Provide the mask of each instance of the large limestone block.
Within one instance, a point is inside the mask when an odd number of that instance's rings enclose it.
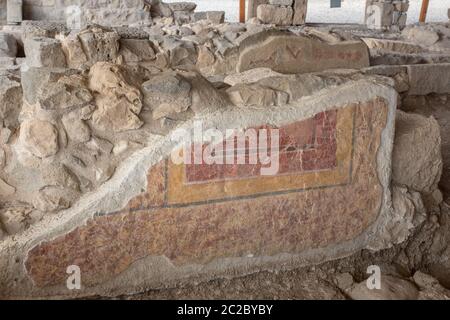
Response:
[[[307,8],[308,0],[294,0],[294,4],[293,9],[294,9],[293,22],[294,25],[300,25],[305,24],[306,20]]]
[[[13,35],[12,34],[4,33],[0,33],[0,57],[16,57],[17,53],[17,41]]]
[[[22,123],[20,128],[20,132],[19,143],[28,151],[35,156],[39,158],[46,158],[55,155],[58,151],[59,148],[58,143],[58,132],[56,128],[49,122],[43,120],[34,119],[30,120],[27,120]]]
[[[441,64],[434,64],[412,65],[407,65],[410,89],[407,94],[414,95],[426,95],[431,93],[446,94],[450,94],[450,63],[445,63]]]
[[[142,107],[142,99],[140,90],[132,85],[132,80],[127,77],[125,72],[120,66],[106,62],[98,62],[90,69],[89,76],[89,88],[94,92],[98,93],[95,98],[95,103],[97,107],[92,116],[93,125],[100,130],[118,132],[136,129],[140,128],[143,124],[138,115],[141,111]]]
[[[286,7],[267,4],[268,5],[262,5],[258,6],[257,11],[257,18],[263,23],[270,24],[274,24],[280,26],[284,26],[291,25],[292,23],[293,11],[291,7]]]
[[[117,33],[113,31],[109,31],[98,28],[93,28],[82,31],[78,36],[81,42],[83,48],[88,60],[93,63],[100,61],[110,61],[116,58],[118,54],[119,46],[119,41],[120,37]]]
[[[22,102],[22,88],[19,79],[9,76],[0,76],[0,122],[6,127],[13,128],[17,127],[18,123],[18,117],[21,110]]]
[[[255,68],[262,67],[270,68],[277,72],[290,74],[297,73],[305,73],[337,68],[342,68],[359,69],[369,66],[369,53],[367,47],[363,42],[357,41],[346,41],[330,44],[314,39],[282,32],[270,32],[264,31],[248,38],[241,43],[239,59],[237,66],[237,72],[241,72]]]
[[[369,289],[366,281],[359,283],[350,289],[348,293],[349,297],[355,300],[416,300],[419,296],[419,291],[417,287],[410,281],[398,278],[392,276],[382,275],[381,280],[380,289]]]
[[[260,5],[265,4],[269,4],[269,0],[249,0],[247,3],[247,19],[255,18],[257,15],[257,9],[259,6]]]
[[[61,68],[66,67],[66,59],[64,53],[62,49],[61,42],[55,39],[50,38],[36,37],[26,38],[24,42],[24,47],[26,58],[26,62],[29,67],[48,67]]]
[[[17,284],[3,289],[3,295],[63,295],[69,297],[111,293],[117,295],[192,280],[200,281],[262,270],[318,263],[351,254],[364,248],[379,248],[380,240],[387,241],[396,234],[388,231],[396,215],[391,206],[390,183],[390,162],[394,131],[396,91],[366,77],[359,80],[349,80],[341,85],[334,84],[305,99],[295,100],[287,106],[260,108],[223,108],[211,113],[207,108],[166,136],[151,135],[147,147],[139,150],[120,167],[113,177],[98,190],[87,195],[57,218],[46,221],[46,228],[35,227],[35,233],[0,244],[1,281],[15,276]],[[254,163],[237,164],[237,155],[256,155],[255,142],[235,151],[232,164],[211,163],[208,156],[226,156],[220,148],[224,139],[235,142],[227,129],[251,129],[262,129],[259,134],[270,134],[269,163],[264,156]],[[174,137],[194,137],[188,144],[185,155],[191,154],[192,145],[205,152],[205,157],[194,163],[179,163],[177,157],[181,142]],[[81,290],[67,291],[67,265],[80,266],[83,286]],[[199,120],[203,129],[216,137],[212,142],[193,134],[199,130]],[[11,257],[21,257],[23,264],[6,263]]]
[[[421,192],[429,193],[436,189],[442,173],[442,165],[441,144],[440,127],[436,120],[432,117],[428,118],[417,114],[411,114],[400,111],[397,111],[396,128],[392,165],[393,171],[393,181],[399,184],[407,186],[412,189]]]

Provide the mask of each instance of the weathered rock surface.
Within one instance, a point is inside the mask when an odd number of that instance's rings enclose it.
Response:
[[[407,94],[414,95],[426,95],[431,93],[446,94],[450,94],[450,63],[444,63],[442,64],[412,65],[407,66],[408,70],[409,82],[410,89]]]
[[[58,131],[50,122],[36,119],[26,120],[27,121],[22,122],[20,129],[20,144],[28,151],[35,156],[39,158],[44,158],[52,156],[57,153],[59,148],[58,143]]]
[[[292,8],[290,7],[279,6],[267,4],[264,4],[257,7],[257,17],[261,22],[281,26],[292,25],[292,18],[294,13]]]
[[[117,57],[119,49],[119,40],[120,38],[116,31],[110,31],[99,28],[91,28],[80,32],[78,36],[81,42],[83,50],[88,60],[92,63],[103,61],[111,61]]]
[[[409,281],[402,279],[390,276],[381,276],[381,289],[369,289],[367,286],[366,281],[359,283],[349,290],[348,294],[352,299],[357,300],[416,300],[419,296],[419,291],[415,285]]]
[[[130,80],[127,79],[125,71],[119,66],[106,62],[98,62],[90,69],[89,76],[89,88],[98,94],[95,98],[95,102],[97,107],[92,116],[93,125],[103,131],[113,130],[117,132],[141,128],[143,123],[138,116],[141,111],[142,107],[141,93],[138,89],[130,84]]]
[[[19,81],[16,77],[10,76],[4,76],[0,75],[0,122],[2,122],[4,126],[10,128],[14,128],[18,126],[18,117],[21,110],[22,102],[22,89],[21,85]]]
[[[16,57],[17,55],[18,48],[17,47],[17,42],[15,38],[12,34],[4,33],[0,32],[0,57]]]
[[[156,119],[169,116],[178,113],[186,111],[192,104],[191,90],[191,85],[182,75],[170,71],[165,73],[157,74],[151,79],[142,84],[142,90],[144,97],[144,104],[151,110],[153,110],[153,118]]]
[[[66,67],[66,59],[60,41],[55,39],[50,38],[36,37],[25,39],[24,46],[25,54],[27,58],[26,62],[29,67],[48,67],[61,68]]]
[[[297,36],[289,33],[263,32],[246,39],[240,46],[240,52],[239,59],[236,70],[240,72],[259,67],[267,67],[277,72],[284,73],[303,73],[319,71],[336,68],[353,68],[357,69],[369,66],[369,59],[367,47],[363,42],[347,41],[334,44],[329,44],[301,36]]]
[[[432,117],[428,118],[415,114],[409,114],[398,110],[396,124],[396,133],[393,154],[393,181],[399,184],[407,186],[412,189],[421,192],[430,192],[436,189],[442,173],[442,165],[441,144],[440,129],[436,120]]]

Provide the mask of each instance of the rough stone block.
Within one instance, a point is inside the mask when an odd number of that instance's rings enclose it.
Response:
[[[62,49],[61,42],[55,39],[50,38],[36,37],[25,39],[24,44],[25,55],[27,59],[26,62],[29,67],[53,67],[57,68],[66,66],[66,59],[64,53]]]
[[[14,36],[14,35],[6,33],[0,33],[0,57],[16,57],[17,53],[17,42]]]
[[[426,95],[431,93],[446,94],[450,94],[450,63],[445,63],[441,64],[433,64],[411,65],[407,65],[408,71],[410,89],[407,94],[414,95]]]
[[[336,68],[351,68],[358,69],[369,66],[369,53],[367,47],[363,42],[351,41],[346,41],[333,44],[329,44],[317,40],[295,35],[291,33],[267,32],[263,32],[248,38],[241,43],[239,60],[237,66],[237,71],[242,72],[251,69],[261,67],[268,67],[275,71],[282,73],[303,73],[319,71]]]
[[[257,9],[257,18],[262,22],[268,24],[273,24],[283,26],[292,25],[293,11],[291,7],[283,7],[272,5],[260,5]]]
[[[418,114],[409,114],[398,110],[396,122],[396,132],[393,155],[393,181],[398,184],[406,186],[411,189],[420,192],[430,193],[436,190],[441,177],[443,166],[441,151],[441,144],[440,127],[436,120],[432,117],[428,118]]]
[[[308,0],[295,0],[293,8],[294,9],[293,22],[294,25],[301,25],[305,23],[306,22],[307,6]]]
[[[291,6],[293,4],[293,0],[269,0],[269,4],[283,6]]]
[[[395,90],[379,84],[374,80],[363,79],[328,88],[306,99],[293,101],[289,106],[254,110],[246,108],[230,108],[214,113],[204,112],[180,127],[189,135],[194,133],[195,121],[201,119],[204,131],[214,128],[224,133],[229,129],[265,129],[270,136],[270,158],[278,163],[277,170],[265,175],[262,169],[276,165],[261,162],[241,164],[208,163],[202,160],[194,164],[176,162],[169,154],[178,152],[180,144],[171,136],[152,136],[152,143],[127,160],[113,178],[96,192],[82,199],[60,219],[54,219],[44,228],[36,228],[33,235],[0,244],[1,282],[13,276],[18,280],[16,285],[4,288],[3,293],[13,295],[58,295],[77,296],[112,293],[116,295],[169,285],[191,278],[198,280],[274,268],[315,263],[351,254],[359,250],[386,247],[397,237],[390,222],[397,218],[391,206],[390,181],[396,98]],[[81,270],[83,285],[81,290],[67,291],[67,268],[76,264]],[[194,149],[205,150],[209,144],[196,136],[188,145],[186,156]],[[239,149],[250,157],[255,151],[257,144]],[[223,146],[225,140],[235,142],[234,138],[222,136],[213,146]],[[19,256],[23,264],[6,263]]]

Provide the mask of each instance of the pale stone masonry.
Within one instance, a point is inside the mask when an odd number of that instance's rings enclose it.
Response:
[[[366,2],[365,23],[369,29],[373,29],[390,30],[397,31],[403,29],[406,25],[407,17],[407,13],[409,6],[409,0],[367,0]]]
[[[262,23],[267,24],[273,24],[278,26],[301,25],[305,23],[306,18],[307,6],[308,0],[269,0],[267,4],[260,4],[257,8],[257,17]]]

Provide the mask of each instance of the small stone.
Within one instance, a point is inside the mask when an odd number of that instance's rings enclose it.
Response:
[[[44,158],[55,155],[58,151],[58,131],[50,122],[36,119],[26,120],[21,124],[20,135],[19,139],[22,145],[30,152],[37,157]]]

